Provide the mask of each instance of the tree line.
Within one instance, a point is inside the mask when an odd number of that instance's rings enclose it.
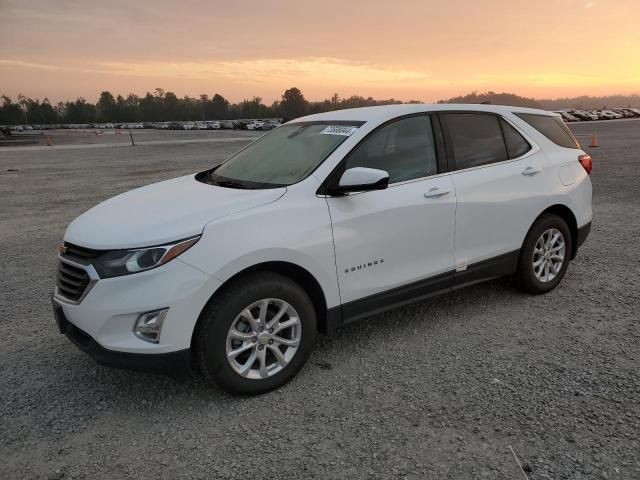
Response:
[[[285,91],[280,99],[267,106],[259,96],[233,104],[217,92],[211,97],[205,94],[195,97],[186,96],[179,98],[175,93],[158,88],[141,97],[132,93],[125,97],[121,95],[115,96],[108,91],[102,91],[95,105],[81,97],[73,101],[60,102],[54,105],[46,98],[42,101],[19,95],[16,102],[4,94],[0,98],[0,125],[33,124],[59,124],[64,123],[77,124],[113,122],[148,122],[220,120],[250,118],[281,118],[288,120],[309,114],[340,109],[379,105],[398,104],[403,102],[394,99],[378,100],[371,97],[352,96],[347,98],[342,98],[337,94],[323,101],[309,102],[298,88],[293,87]]]
[[[186,96],[179,98],[175,93],[158,88],[141,96],[131,93],[124,98],[121,94],[116,97],[108,91],[102,91],[95,105],[81,97],[73,101],[60,102],[54,105],[46,98],[42,101],[19,95],[16,102],[6,95],[0,96],[0,125],[35,124],[79,124],[113,122],[149,122],[215,120],[250,118],[282,118],[286,121],[305,115],[340,109],[404,103],[394,99],[378,100],[371,97],[353,96],[342,99],[337,93],[322,101],[308,101],[297,87],[285,90],[280,99],[267,106],[259,96],[233,104],[216,92],[211,98],[205,94],[195,97]],[[640,95],[620,95],[597,97],[582,96],[573,98],[551,99],[533,99],[510,93],[485,92],[481,93],[474,91],[469,94],[442,100],[437,103],[487,103],[549,109],[575,108],[640,107]],[[407,103],[421,103],[416,100]]]
[[[640,95],[635,94],[627,95],[589,96],[568,97],[555,99],[537,99],[524,97],[511,93],[498,93],[491,91],[481,93],[474,91],[466,95],[453,97],[445,100],[440,101],[437,103],[462,103],[466,104],[471,103],[476,104],[487,103],[497,105],[507,105],[551,110],[572,109],[595,109],[623,107],[640,107]]]

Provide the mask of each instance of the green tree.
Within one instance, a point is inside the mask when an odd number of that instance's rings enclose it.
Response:
[[[23,123],[24,115],[18,103],[14,103],[11,98],[3,94],[1,98],[2,104],[0,107],[0,124],[5,125],[10,125],[19,124]]]
[[[41,105],[42,119],[41,123],[48,124],[58,123],[59,119],[57,113],[53,106],[51,104],[48,98],[46,98],[42,101]]]
[[[164,114],[164,120],[179,120],[179,103],[180,101],[177,97],[174,92],[165,92],[163,100]]]
[[[220,120],[229,118],[229,103],[224,97],[217,93],[216,93],[211,100],[210,105],[210,114],[212,119]]]
[[[108,91],[103,91],[100,95],[99,99],[96,105],[98,117],[100,121],[107,122],[117,121],[118,111],[116,101],[113,95]]]
[[[269,113],[268,109],[262,102],[262,97],[254,97],[250,100],[244,100],[238,104],[238,114],[240,118],[262,118],[267,117]]]
[[[293,87],[285,91],[279,104],[280,113],[284,120],[288,121],[304,115],[306,114],[309,107],[309,104],[300,90],[295,87]]]
[[[86,102],[86,98],[80,97],[74,102],[65,102],[65,121],[68,123],[84,124],[94,122],[96,115],[96,110],[95,105]]]

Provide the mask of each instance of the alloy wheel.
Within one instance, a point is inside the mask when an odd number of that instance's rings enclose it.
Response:
[[[280,299],[272,298],[267,298],[252,303],[242,310],[232,323],[228,332],[226,342],[226,354],[228,362],[236,373],[248,379],[262,379],[270,377],[278,373],[289,364],[297,352],[302,336],[302,327],[298,313],[290,304]]]
[[[538,281],[545,283],[551,282],[557,277],[561,270],[565,260],[566,246],[563,234],[557,228],[549,228],[543,232],[535,244],[532,261],[533,269],[534,274]]]

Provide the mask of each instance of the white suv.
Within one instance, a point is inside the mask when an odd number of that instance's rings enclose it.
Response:
[[[166,370],[173,367],[198,368],[206,378],[230,392],[259,393],[278,387],[293,377],[307,360],[317,331],[329,333],[344,324],[381,311],[495,277],[512,275],[524,291],[543,294],[558,285],[591,227],[591,161],[557,114],[524,108],[480,105],[398,105],[337,111],[304,117],[280,126],[210,170],[147,186],[112,198],[86,212],[68,226],[61,251],[53,305],[60,330],[102,365]]]

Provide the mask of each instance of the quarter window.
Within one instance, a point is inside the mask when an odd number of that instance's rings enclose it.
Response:
[[[348,158],[346,162],[346,168],[361,167],[373,168],[387,171],[389,175],[389,183],[394,183],[429,176],[437,173],[436,153],[430,116],[425,115],[405,118],[385,126],[368,137]]]
[[[524,138],[512,125],[502,119],[500,119],[508,154],[510,159],[518,158],[528,152],[531,148],[530,144]]]
[[[451,143],[457,170],[508,160],[508,156],[498,117],[493,115],[470,113],[449,113],[444,115]]]
[[[534,114],[518,113],[514,114],[523,120],[533,127],[558,146],[575,149],[579,149],[579,145],[572,133],[559,116],[554,116]]]

